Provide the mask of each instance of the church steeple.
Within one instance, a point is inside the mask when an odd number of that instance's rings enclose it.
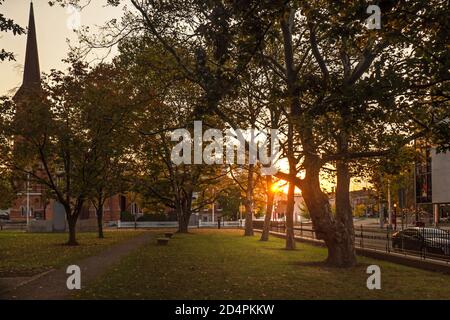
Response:
[[[36,28],[35,24],[33,3],[31,0],[30,4],[30,8],[28,29],[27,40],[25,61],[24,70],[23,81],[21,86],[13,98],[17,102],[27,98],[27,99],[41,91],[41,77],[40,72],[38,52],[36,32]]]
[[[28,29],[26,51],[25,64],[24,69],[23,82],[22,87],[31,87],[37,84],[39,85],[41,80],[39,62],[37,42],[35,21],[34,16],[34,12],[33,3],[31,0],[30,7]]]

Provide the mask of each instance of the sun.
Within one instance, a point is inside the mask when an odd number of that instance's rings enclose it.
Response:
[[[289,186],[287,182],[282,180],[280,180],[278,181],[273,183],[270,188],[271,192],[277,194],[288,194],[288,190]],[[295,194],[301,194],[301,190],[300,189],[296,187],[295,190]]]
[[[280,187],[280,185],[276,183],[272,184],[272,185],[270,189],[271,189],[271,192],[275,193],[279,191]]]

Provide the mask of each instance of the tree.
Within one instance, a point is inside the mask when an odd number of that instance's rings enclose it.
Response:
[[[309,211],[306,205],[302,204],[299,204],[299,206],[301,217],[302,217],[308,220],[311,218]]]
[[[25,34],[25,30],[19,25],[15,23],[13,19],[10,19],[6,17],[2,14],[0,12],[0,32],[12,32],[14,36],[19,35]],[[15,57],[13,52],[7,51],[3,48],[1,48],[0,51],[0,61],[4,61],[6,60],[11,61],[15,61]],[[6,0],[0,0],[0,7],[4,2]]]
[[[216,199],[222,211],[222,216],[226,217],[232,220],[237,220],[239,217],[239,208],[244,199],[242,197],[240,188],[234,184],[230,180],[230,185],[228,188],[224,189],[220,196]]]
[[[131,152],[134,137],[128,128],[134,120],[139,103],[135,100],[131,101],[129,94],[133,89],[127,79],[127,74],[120,65],[114,63],[109,65],[105,64],[100,64],[89,71],[84,79],[83,90],[79,92],[79,100],[84,106],[83,128],[88,131],[87,138],[93,145],[92,154],[92,159],[89,163],[91,170],[96,170],[90,181],[91,188],[88,198],[96,211],[99,238],[103,238],[103,209],[105,201],[113,195],[128,191],[132,181],[132,177],[134,160]]]
[[[10,208],[16,196],[16,194],[11,182],[11,176],[10,178],[11,173],[6,170],[6,168],[3,168],[0,173],[0,209],[5,209]]]
[[[145,178],[141,178],[139,190],[146,198],[148,203],[151,197],[176,212],[179,225],[178,231],[184,233],[188,232],[189,223],[192,213],[198,212],[216,201],[220,195],[222,190],[220,182],[226,174],[217,167],[205,165],[204,166],[184,164],[178,165],[171,162],[171,150],[174,145],[170,141],[168,136],[163,134],[152,139],[147,137],[138,153],[139,161],[143,166],[143,171]]]
[[[189,137],[182,137],[192,146],[193,127],[198,101],[202,99],[198,88],[185,78],[178,69],[172,56],[167,56],[160,44],[145,36],[123,40],[120,47],[121,53],[118,58],[121,64],[131,76],[128,77],[135,93],[143,99],[139,114],[134,122],[128,127],[137,137],[133,147],[133,153],[136,159],[139,169],[135,171],[140,185],[136,190],[143,194],[147,203],[159,202],[172,209],[176,212],[179,225],[179,232],[187,232],[191,214],[214,202],[220,194],[221,186],[220,182],[227,173],[217,165],[182,163],[174,163],[172,151],[178,141],[172,141],[171,134],[174,130],[184,128],[188,133]],[[216,120],[212,117],[204,117],[204,124],[213,127]],[[211,186],[217,186],[217,193],[211,192]]]
[[[65,104],[65,98],[55,93],[59,89],[54,87],[55,91],[47,87],[42,92],[40,96],[35,95],[20,103],[14,115],[14,119],[7,132],[10,137],[16,137],[14,143],[14,149],[10,151],[7,161],[8,166],[14,171],[16,179],[24,182],[29,175],[31,183],[43,184],[51,190],[54,196],[64,207],[69,227],[69,245],[76,245],[75,228],[76,223],[87,194],[86,181],[79,174],[78,168],[83,168],[82,150],[83,140],[78,132],[79,124],[76,118],[77,113]],[[50,100],[50,96],[55,99],[54,103]],[[54,74],[56,82],[59,75]],[[57,104],[63,100],[64,104]]]
[[[379,30],[368,30],[363,23],[366,18],[366,4],[359,2],[338,4],[334,1],[320,0],[306,3],[297,1],[243,1],[233,2],[211,1],[206,3],[202,1],[147,2],[131,0],[135,12],[128,12],[121,25],[109,26],[124,31],[104,46],[113,44],[121,37],[133,37],[139,32],[146,34],[148,43],[157,43],[172,60],[178,71],[177,75],[188,81],[200,93],[192,117],[198,120],[206,119],[213,114],[226,125],[237,128],[239,124],[234,113],[229,111],[229,100],[240,101],[246,95],[242,89],[249,69],[255,70],[264,63],[282,86],[278,88],[267,86],[279,100],[279,104],[271,104],[270,109],[282,114],[285,122],[281,126],[285,137],[283,155],[289,163],[288,172],[280,172],[275,176],[289,183],[286,248],[294,248],[293,227],[294,190],[296,185],[301,190],[319,238],[323,239],[328,248],[327,264],[338,267],[350,267],[356,264],[353,223],[349,195],[350,179],[356,174],[353,165],[366,159],[384,157],[418,137],[430,136],[444,147],[448,147],[448,79],[449,53],[446,47],[448,31],[448,7],[444,1],[410,1],[407,11],[400,2],[380,1],[384,27]],[[320,180],[323,170],[335,170],[337,182],[336,215],[332,213],[327,195],[321,188]]]
[[[273,180],[271,175],[267,175],[266,178],[266,193],[267,197],[266,204],[266,209],[263,230],[260,240],[263,241],[268,241],[269,237],[271,223],[271,219],[273,211],[275,191],[274,189]]]
[[[421,161],[421,154],[414,147],[406,146],[397,151],[394,155],[390,155],[380,159],[368,159],[365,165],[365,171],[369,180],[377,194],[380,208],[380,215],[382,205],[386,203],[388,198],[388,188],[391,193],[392,201],[398,203],[400,208],[410,212],[412,215],[416,213],[414,188],[415,190],[414,171],[415,161]],[[402,202],[398,197],[399,193],[403,197]]]
[[[17,105],[10,101],[3,102],[3,107],[8,109],[11,113],[3,119],[9,120],[8,126],[2,133],[13,143],[9,143],[10,150],[5,151],[5,163],[13,172],[16,178],[24,182],[28,175],[31,179],[31,183],[36,183],[44,186],[49,190],[52,197],[64,207],[69,229],[68,245],[77,245],[76,236],[76,223],[83,207],[98,185],[99,180],[99,171],[104,169],[105,138],[113,136],[116,124],[113,120],[108,122],[110,128],[98,127],[91,125],[98,120],[100,105],[92,98],[101,99],[98,90],[94,96],[88,96],[88,86],[96,86],[91,76],[89,67],[72,56],[67,60],[71,62],[71,66],[66,74],[54,70],[43,82],[43,89],[32,93]]]
[[[278,177],[296,183],[301,190],[319,236],[324,239],[329,251],[327,262],[335,266],[351,266],[355,264],[353,225],[349,197],[349,186],[352,173],[348,165],[365,158],[383,156],[424,133],[421,127],[410,123],[419,119],[416,112],[419,105],[424,109],[423,100],[409,91],[420,83],[425,83],[424,97],[429,89],[424,74],[417,71],[417,57],[404,54],[405,43],[402,28],[413,34],[413,29],[419,26],[434,35],[437,30],[420,24],[431,16],[437,19],[444,6],[436,3],[426,17],[414,14],[424,8],[418,1],[410,12],[401,14],[401,8],[391,4],[384,5],[383,9],[390,22],[382,31],[367,31],[362,24],[366,7],[359,3],[344,7],[330,1],[317,1],[313,4],[291,1],[283,5],[286,11],[280,18],[278,38],[276,32],[274,38],[282,44],[284,49],[283,65],[277,61],[278,55],[263,54],[274,70],[285,81],[294,132],[290,139],[295,139],[300,157],[290,156],[290,173],[278,173]],[[320,189],[320,173],[324,167],[334,165],[337,175],[336,217],[332,214],[327,195]],[[300,179],[293,174],[298,166],[304,173],[304,178]],[[409,96],[408,103],[397,103],[400,95]],[[434,68],[441,70],[442,64],[437,59],[433,62]],[[407,45],[416,46],[417,36],[414,41],[408,38]],[[442,47],[442,37],[432,44]],[[443,111],[444,102],[442,98],[435,106],[440,105]],[[412,52],[422,55],[423,49]],[[433,83],[440,83],[445,77]],[[379,85],[388,82],[389,86]]]

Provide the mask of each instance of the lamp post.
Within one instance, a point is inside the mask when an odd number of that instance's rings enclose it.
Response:
[[[393,220],[394,226],[394,230],[396,230],[397,224],[397,205],[398,204],[394,203],[394,211]]]
[[[387,184],[387,188],[388,212],[388,225],[391,230],[392,227],[392,211],[391,202],[390,185],[390,181],[388,178]]]
[[[212,221],[214,224],[215,208],[215,188],[212,188],[212,192],[213,200],[211,209],[212,211]]]
[[[30,174],[27,174],[26,192],[26,201],[27,205],[26,216],[27,230],[29,229],[29,225],[30,209],[30,182],[29,184],[30,178]]]

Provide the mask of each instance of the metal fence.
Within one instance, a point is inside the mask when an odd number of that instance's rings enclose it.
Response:
[[[5,221],[0,220],[0,231],[5,230],[26,230],[27,228],[27,224],[23,222],[19,222]]]
[[[135,221],[137,222],[129,221],[126,222],[122,221],[117,221],[109,226],[115,226],[118,228],[136,228],[134,229],[141,228],[178,228],[178,221]],[[187,227],[192,228],[219,228],[219,221],[211,222],[213,221],[205,222],[200,220],[195,224],[191,224]],[[243,226],[246,220],[242,220],[240,221],[220,221],[220,228],[239,228]]]
[[[450,233],[446,230],[437,228],[423,227],[417,227],[413,228],[405,228],[398,231],[387,228],[385,232],[386,234],[386,251],[402,253],[406,255],[414,255],[422,257],[424,259],[429,259],[442,260],[448,263],[450,262]],[[365,239],[367,232],[365,227],[360,227],[363,236],[361,240],[363,246],[372,245]]]
[[[178,228],[178,221],[116,221],[112,221],[108,223],[108,227],[125,228],[132,228],[136,229],[141,228]],[[0,221],[0,230],[27,230],[27,224],[22,222]],[[241,220],[237,221],[220,221],[220,228],[239,228],[245,225],[245,220]],[[212,222],[208,222],[198,221],[197,224],[190,224],[188,228],[219,228],[218,221]]]
[[[220,221],[220,227],[229,228],[239,228],[243,226],[245,222],[244,220],[240,221]],[[217,228],[219,227],[219,223],[218,221],[214,222],[202,222],[200,219],[197,226],[199,228]]]
[[[431,259],[444,261],[450,264],[450,231],[441,228],[421,227],[408,226],[406,223],[402,225],[398,225],[396,230],[388,227],[383,228],[374,226],[362,226],[364,225],[355,226],[355,246],[359,248],[365,248],[388,252],[400,253],[405,255],[418,256],[424,259]],[[294,225],[294,232],[296,236],[314,239],[318,239],[316,232],[311,223],[301,224]],[[275,221],[271,223],[271,230],[277,232],[286,233],[286,225],[284,221]],[[263,221],[254,221],[254,228],[263,229]]]
[[[131,221],[117,221],[117,224],[116,224],[118,228],[177,228],[178,226],[178,222],[174,221],[135,221],[137,222]]]

